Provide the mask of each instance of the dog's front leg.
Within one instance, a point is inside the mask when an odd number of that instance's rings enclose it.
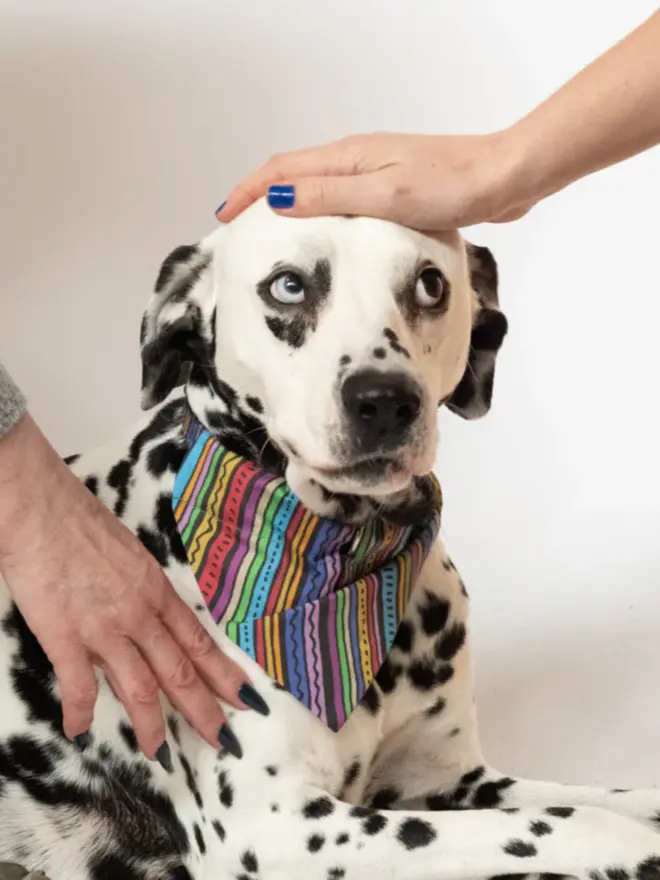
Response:
[[[302,797],[299,791],[264,827],[264,834],[256,833],[254,851],[263,877],[268,880],[289,880],[302,870],[307,880],[384,880],[469,880],[496,875],[528,873],[564,874],[592,880],[596,877],[614,876],[613,871],[627,872],[617,876],[660,877],[660,837],[635,822],[598,808],[578,808],[562,817],[534,807],[517,811],[477,810],[438,812],[383,811],[347,805],[317,790],[308,789]]]
[[[482,765],[477,765],[474,769],[464,774],[452,790],[401,803],[401,807],[437,810],[474,808],[481,809],[498,807],[508,809],[539,808],[551,811],[557,815],[568,814],[574,807],[595,807],[607,810],[643,823],[657,832],[660,832],[660,790],[612,790],[514,778]]]

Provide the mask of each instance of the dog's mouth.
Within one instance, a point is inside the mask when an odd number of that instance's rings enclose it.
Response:
[[[394,474],[402,473],[405,469],[403,457],[384,456],[374,456],[345,465],[334,467],[321,467],[315,468],[318,474],[329,479],[380,479]]]
[[[335,491],[351,492],[355,494],[389,494],[399,491],[411,482],[414,474],[411,456],[407,451],[398,454],[382,455],[374,455],[333,467],[321,466],[311,468],[316,479],[329,490]]]
[[[292,462],[296,462],[311,479],[333,494],[345,494],[379,496],[388,496],[406,489],[415,478],[427,474],[432,468],[432,461],[426,461],[430,456],[417,454],[415,449],[407,444],[391,451],[380,451],[367,455],[340,456],[334,461],[314,461],[302,456],[290,441],[282,440],[280,445]]]

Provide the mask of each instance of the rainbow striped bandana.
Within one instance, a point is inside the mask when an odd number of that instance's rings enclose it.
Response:
[[[363,697],[391,649],[413,587],[440,527],[441,495],[436,481],[437,503],[433,519],[421,527],[400,527],[380,519],[357,527],[315,515],[290,491],[285,480],[230,451],[193,418],[187,424],[188,452],[175,481],[172,506],[184,547],[206,604],[214,620],[225,627],[229,638],[333,731],[339,730]]]

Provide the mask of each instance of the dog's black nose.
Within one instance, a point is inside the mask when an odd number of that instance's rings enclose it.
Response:
[[[420,390],[414,380],[402,373],[391,373],[373,370],[361,370],[347,378],[341,389],[341,397],[348,419],[363,444],[367,446],[388,445],[395,441],[400,441],[418,416],[421,409],[422,401]]]

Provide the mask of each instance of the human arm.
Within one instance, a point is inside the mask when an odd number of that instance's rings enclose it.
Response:
[[[515,219],[539,201],[579,179],[637,154],[660,142],[660,11],[575,76],[537,108],[510,127],[489,135],[451,136],[379,134],[351,137],[323,146],[275,156],[232,191],[217,217],[226,223],[268,191],[272,207],[291,216],[338,214],[375,216],[429,231]]]
[[[71,739],[87,732],[91,724],[98,690],[93,666],[101,667],[131,717],[138,740],[147,756],[162,758],[166,732],[158,695],[161,689],[204,738],[217,747],[220,730],[226,722],[215,695],[243,709],[251,696],[242,670],[225,657],[137,538],[77,479],[53,449],[25,409],[25,400],[4,371],[0,397],[0,422],[6,426],[0,440],[0,572],[27,623],[54,667],[62,698],[65,732]],[[14,416],[8,416],[11,395]]]

